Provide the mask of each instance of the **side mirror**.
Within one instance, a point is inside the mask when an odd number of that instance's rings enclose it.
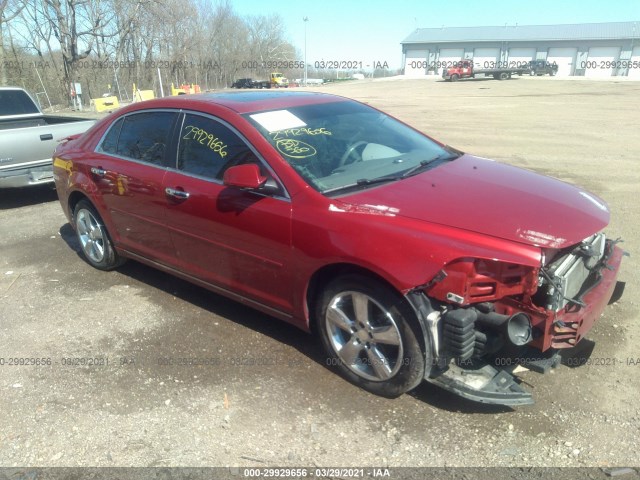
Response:
[[[255,164],[243,164],[230,167],[224,172],[223,181],[224,185],[245,189],[258,189],[267,181],[267,177],[261,175],[260,172],[259,166]]]

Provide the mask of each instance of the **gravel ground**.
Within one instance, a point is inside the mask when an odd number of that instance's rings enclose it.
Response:
[[[639,250],[640,120],[640,82],[570,80],[522,77],[506,81],[464,81],[451,84],[432,79],[367,81],[324,87],[320,90],[348,96],[381,108],[458,149],[541,172],[584,187],[608,201],[613,215],[607,235],[625,238],[624,248],[636,256],[625,259],[620,278],[628,283],[624,298],[607,309],[582,348],[594,348],[590,363],[575,369],[564,365],[543,376],[529,371],[521,375],[537,404],[513,409],[471,403],[427,384],[395,400],[377,398],[345,382],[326,367],[319,347],[310,336],[272,318],[132,261],[116,272],[102,273],[80,260],[77,243],[51,188],[0,191],[0,358],[51,358],[51,366],[0,366],[0,467],[242,466],[519,467],[615,467],[640,465],[640,404],[640,364],[638,311],[639,277],[635,267]],[[73,358],[95,358],[94,365],[75,365]],[[592,478],[602,478],[603,470],[595,469]],[[462,470],[450,478],[465,478]]]

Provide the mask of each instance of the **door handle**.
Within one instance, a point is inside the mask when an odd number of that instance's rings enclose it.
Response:
[[[92,173],[99,176],[103,176],[106,174],[106,170],[103,169],[99,167],[93,167],[90,169],[91,173]]]
[[[171,188],[166,188],[165,191],[166,194],[175,198],[183,200],[188,199],[190,195],[189,193],[182,190],[179,190]]]
[[[46,141],[54,139],[52,134],[41,134],[40,137],[41,141]]]

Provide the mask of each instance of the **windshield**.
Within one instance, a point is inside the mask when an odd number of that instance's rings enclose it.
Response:
[[[382,182],[398,180],[429,168],[441,160],[454,158],[458,155],[444,148],[423,135],[382,113],[359,103],[345,101],[339,102],[304,106],[246,115],[247,118],[278,151],[285,160],[314,188],[322,193],[336,193],[355,188],[362,188]]]

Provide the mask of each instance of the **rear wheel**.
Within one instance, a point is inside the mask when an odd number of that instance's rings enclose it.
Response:
[[[510,73],[506,72],[501,72],[499,76],[499,80],[506,80],[510,78]]]
[[[84,256],[88,263],[94,267],[101,270],[111,270],[123,264],[124,260],[117,253],[114,248],[106,228],[101,218],[91,203],[86,200],[81,200],[76,206],[74,210],[74,219],[76,234]]]
[[[348,275],[335,280],[327,286],[316,303],[315,317],[322,343],[328,356],[328,363],[336,368],[347,380],[368,391],[378,395],[393,398],[417,386],[422,381],[425,371],[425,348],[420,328],[413,312],[400,295],[381,282],[359,275]]]

